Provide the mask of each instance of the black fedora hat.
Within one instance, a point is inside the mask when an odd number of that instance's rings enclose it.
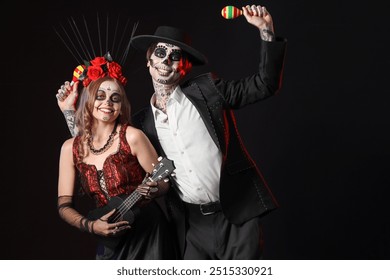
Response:
[[[191,47],[191,40],[188,34],[177,28],[169,26],[159,26],[155,31],[154,35],[140,35],[132,37],[132,45],[136,48],[141,50],[146,51],[152,43],[156,43],[161,42],[169,43],[178,47],[179,47],[188,54],[189,58],[193,65],[203,65],[207,63],[206,57],[201,53],[195,49]]]

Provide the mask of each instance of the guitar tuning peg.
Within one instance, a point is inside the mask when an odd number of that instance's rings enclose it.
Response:
[[[158,161],[160,161],[164,158],[160,156],[159,158],[158,156]]]
[[[155,165],[153,162],[152,164],[153,168]]]
[[[170,179],[166,178],[163,180],[165,183],[169,182],[169,180]]]
[[[175,175],[177,174],[172,172],[171,175],[173,177],[177,176]]]

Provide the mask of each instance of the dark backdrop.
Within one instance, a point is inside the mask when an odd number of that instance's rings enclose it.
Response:
[[[209,58],[209,66],[194,70],[194,74],[209,70],[226,79],[243,77],[256,71],[258,59],[258,34],[255,28],[247,24],[243,17],[229,21],[222,18],[219,11],[226,5],[240,6],[255,3],[265,5],[273,16],[277,35],[289,38],[282,89],[279,95],[258,104],[249,106],[236,113],[240,131],[249,151],[259,166],[280,204],[280,208],[264,218],[265,259],[390,259],[389,192],[389,91],[387,87],[389,58],[388,52],[390,31],[385,8],[372,1],[364,6],[352,1],[267,0],[261,1],[180,1],[171,1],[36,1],[25,4],[10,3],[15,7],[2,10],[1,25],[2,51],[1,100],[3,121],[2,143],[1,225],[0,234],[2,242],[1,259],[90,259],[94,257],[94,240],[87,233],[81,233],[61,220],[57,214],[56,203],[58,161],[61,144],[70,136],[54,95],[63,81],[70,79],[76,62],[54,32],[53,27],[71,16],[78,17],[106,13],[128,17],[133,22],[140,21],[136,34],[153,33],[157,26],[165,24],[179,26],[192,34],[194,46]],[[126,73],[129,77],[127,90],[134,112],[147,104],[152,91],[151,82],[145,67],[143,54],[132,52],[126,65]]]

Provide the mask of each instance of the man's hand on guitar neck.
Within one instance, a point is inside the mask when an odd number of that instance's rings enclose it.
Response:
[[[155,198],[163,195],[168,191],[169,187],[169,181],[166,177],[164,180],[156,181],[152,181],[148,180],[148,179],[150,175],[148,172],[145,177],[144,182],[143,184],[139,185],[135,191],[136,191],[147,199],[153,199]]]
[[[128,221],[122,221],[114,223],[109,223],[107,222],[109,217],[115,212],[115,209],[111,210],[111,211],[104,215],[100,218],[94,221],[93,226],[93,232],[98,235],[106,237],[119,236],[126,232],[127,230],[131,228]]]
[[[161,194],[160,193],[157,182],[146,182],[146,183],[139,185],[135,191],[136,191],[143,196],[144,196],[145,199],[152,199],[157,197]]]

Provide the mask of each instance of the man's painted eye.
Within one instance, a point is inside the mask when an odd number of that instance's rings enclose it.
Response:
[[[180,60],[182,57],[181,51],[173,51],[170,55],[170,59],[173,61],[180,61]]]
[[[154,54],[156,57],[163,58],[166,56],[166,50],[162,48],[156,48],[154,52]]]

